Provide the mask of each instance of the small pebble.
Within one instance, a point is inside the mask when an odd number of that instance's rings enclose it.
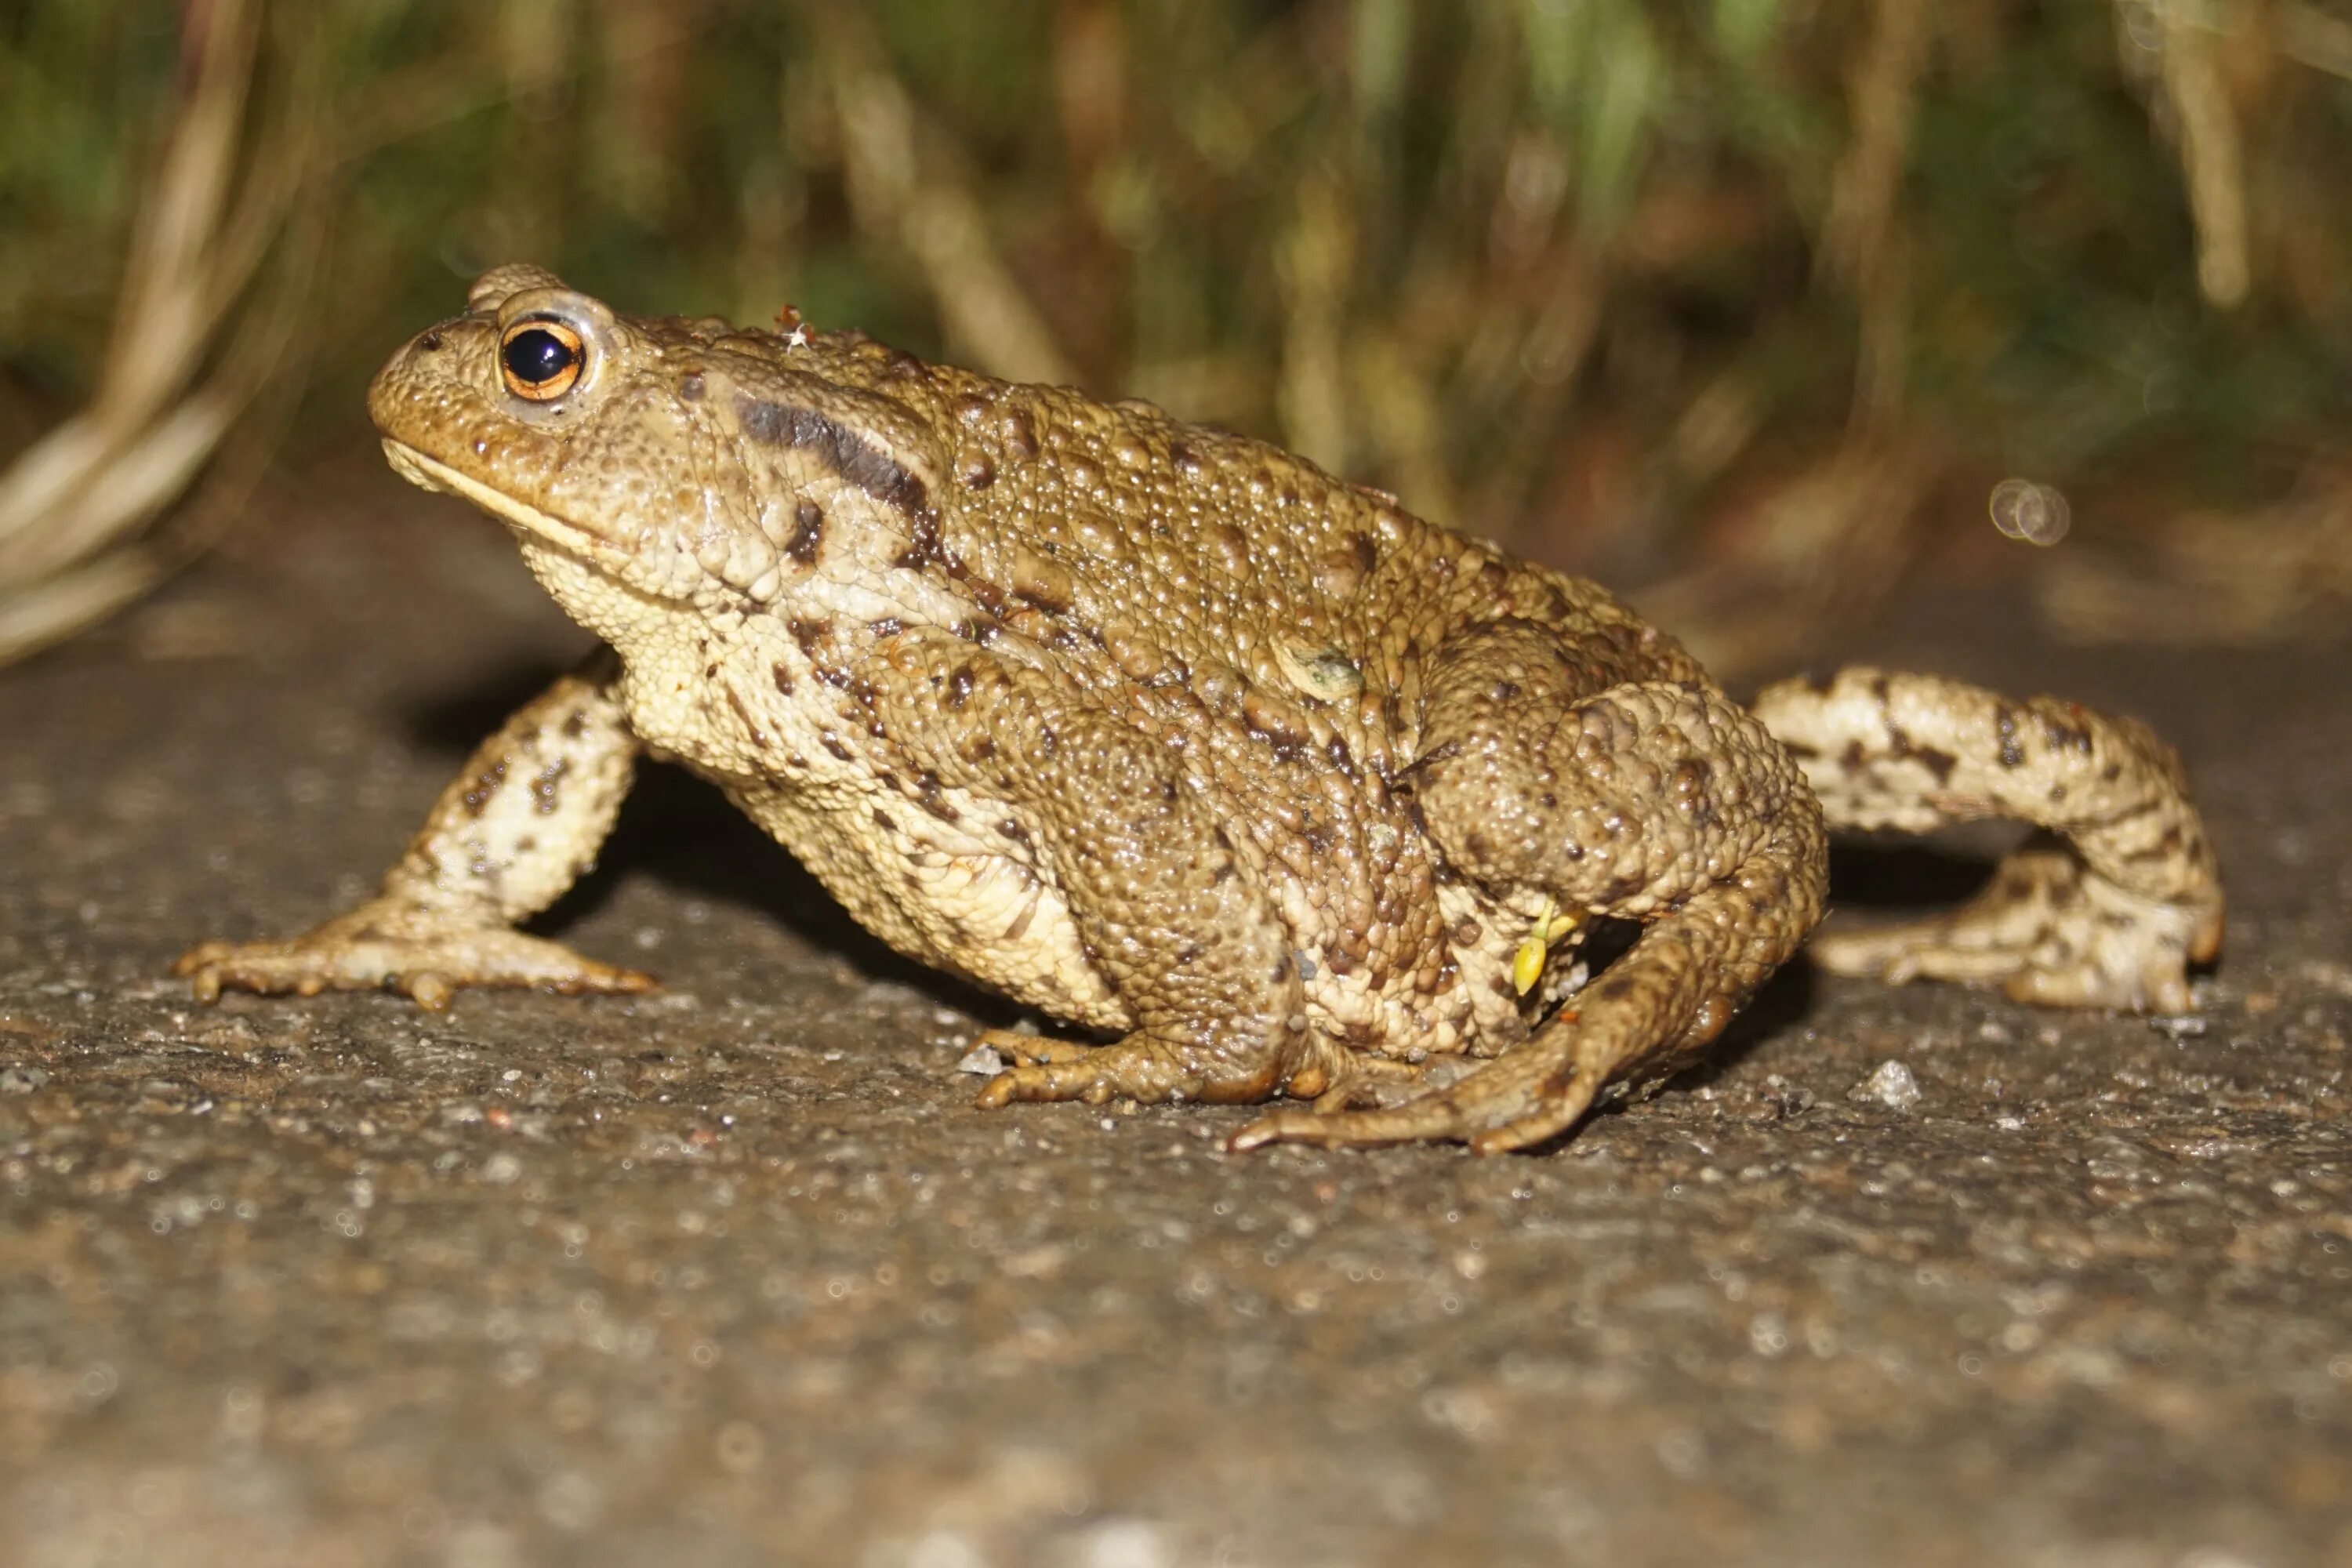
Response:
[[[956,1068],[959,1072],[985,1076],[993,1076],[1005,1070],[1006,1063],[993,1047],[982,1043],[974,1047],[957,1062]]]
[[[1850,1094],[1851,1099],[1876,1100],[1893,1110],[1906,1110],[1916,1105],[1922,1098],[1922,1092],[1914,1074],[1905,1063],[1891,1058],[1881,1063],[1868,1079],[1856,1085]]]

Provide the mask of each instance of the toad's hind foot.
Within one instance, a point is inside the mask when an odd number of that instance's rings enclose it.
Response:
[[[1833,826],[1924,832],[1954,822],[1998,816],[2028,821],[2055,835],[2006,858],[1983,893],[1954,912],[1895,928],[1828,934],[1812,944],[1814,958],[1828,969],[1899,983],[1920,977],[2000,985],[2014,999],[2042,1005],[2187,1011],[2192,1005],[2186,969],[2216,957],[2223,931],[2223,899],[2210,844],[2171,750],[2142,725],[2047,697],[2020,700],[1940,678],[1853,668],[1825,683],[1783,681],[1758,695],[1754,713],[1801,762]]]
[[[1094,1047],[1006,1030],[989,1030],[975,1044],[992,1048],[1016,1064],[995,1075],[982,1088],[976,1102],[982,1109],[999,1109],[1016,1102],[1076,1101],[1099,1105],[1119,1098],[1149,1104],[1182,1102],[1244,1103],[1265,1100],[1277,1091],[1311,1095],[1321,1091],[1332,1079],[1339,1051],[1295,1036],[1289,1047],[1274,1053],[1239,1055],[1213,1045],[1170,1042],[1138,1034],[1109,1045]]]
[[[1985,890],[1948,914],[1889,926],[1825,932],[1810,948],[1817,963],[1837,973],[1874,977],[1893,985],[1921,978],[2000,986],[2014,1000],[2046,1005],[2186,1012],[2192,1006],[2186,965],[2212,956],[2210,945],[2201,947],[2199,912],[2176,903],[2142,898],[2089,871],[2082,860],[2062,847],[2035,846],[2006,858]]]
[[[1609,1084],[1634,1077],[1654,1077],[1687,1060],[1722,1029],[1751,990],[1811,926],[1818,909],[1821,831],[1818,819],[1801,807],[1782,816],[1758,854],[1730,876],[1689,896],[1679,910],[1648,926],[1629,950],[1519,1046],[1453,1082],[1382,1109],[1280,1110],[1253,1121],[1228,1140],[1235,1152],[1282,1141],[1337,1149],[1436,1139],[1465,1142],[1475,1153],[1493,1154],[1534,1147],[1573,1127]],[[1807,879],[1791,895],[1792,867]]]
[[[291,941],[247,943],[205,942],[183,954],[173,973],[191,979],[197,1001],[210,1004],[226,989],[311,996],[327,990],[387,989],[404,994],[430,1011],[446,1007],[456,989],[467,986],[530,987],[566,994],[637,994],[656,988],[654,977],[583,957],[560,944],[502,928],[465,928],[416,934],[383,930],[371,923],[364,907]]]
[[[1581,1049],[1565,1037],[1545,1045],[1546,1034],[1574,1030],[1578,1016],[1564,1013],[1519,1052],[1483,1065],[1449,1087],[1426,1091],[1390,1106],[1351,1110],[1328,1094],[1310,1107],[1277,1109],[1255,1119],[1227,1139],[1227,1151],[1239,1152],[1278,1142],[1328,1148],[1356,1148],[1427,1141],[1459,1141],[1483,1155],[1524,1148],[1556,1135],[1581,1118],[1608,1077],[1617,1055],[1596,1039]]]

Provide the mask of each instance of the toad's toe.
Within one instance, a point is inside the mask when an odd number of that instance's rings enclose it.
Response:
[[[444,1010],[458,987],[531,987],[564,994],[642,994],[658,985],[651,975],[587,959],[557,943],[500,928],[466,929],[415,934],[388,933],[347,918],[290,941],[233,944],[211,941],[192,949],[173,963],[173,973],[189,979],[196,1000],[212,1004],[226,989],[312,997],[329,990],[385,989],[406,994],[426,1010]]]
[[[1811,956],[1826,970],[1900,984],[1920,978],[2000,987],[2012,999],[2035,1005],[2180,1012],[2192,1006],[2186,969],[2219,942],[2203,933],[2219,917],[2190,906],[2143,898],[2088,870],[2080,859],[2060,849],[2035,847],[2011,855],[1980,895],[1956,910],[1928,919],[1857,931],[1825,932],[1811,944]]]

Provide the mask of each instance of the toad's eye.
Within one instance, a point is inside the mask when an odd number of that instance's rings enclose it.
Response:
[[[562,396],[576,384],[583,362],[581,336],[561,321],[530,320],[510,328],[501,342],[499,356],[505,385],[517,396],[534,401],[551,401]]]

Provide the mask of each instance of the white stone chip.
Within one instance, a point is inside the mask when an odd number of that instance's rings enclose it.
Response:
[[[956,1070],[963,1073],[985,1076],[993,1076],[1005,1070],[1006,1062],[992,1046],[982,1044],[972,1047],[956,1064]]]
[[[1922,1091],[1912,1070],[1902,1061],[1890,1058],[1881,1063],[1869,1078],[1855,1085],[1850,1098],[1875,1100],[1895,1110],[1909,1110],[1922,1100]]]

